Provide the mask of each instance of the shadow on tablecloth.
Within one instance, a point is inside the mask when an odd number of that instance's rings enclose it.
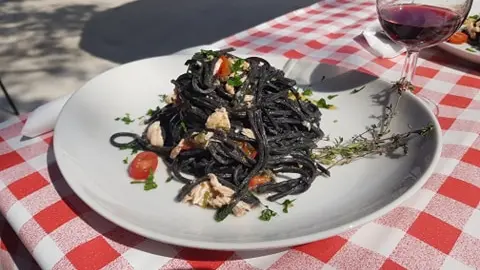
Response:
[[[19,269],[21,270],[25,269],[34,270],[41,269],[37,263],[24,245],[8,222],[5,217],[0,214],[0,269]]]
[[[153,0],[138,0],[118,7],[94,14],[90,20],[86,23],[81,36],[80,47],[84,50],[98,57],[119,63],[123,63],[139,59],[170,54],[185,48],[212,43],[287,13],[318,2],[317,0],[269,0],[257,1],[253,0],[235,1],[207,0],[201,1],[179,0],[166,2]]]

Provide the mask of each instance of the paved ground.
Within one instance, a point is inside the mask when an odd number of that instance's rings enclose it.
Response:
[[[16,0],[0,0],[0,76],[21,112],[28,112],[45,102],[77,89],[90,78],[107,69],[122,63],[142,58],[168,54],[192,46],[210,43],[288,12],[314,3],[314,0],[250,0],[234,1],[212,0],[140,0],[136,1],[114,0],[33,0],[28,1]],[[12,115],[4,96],[0,92],[0,123]]]

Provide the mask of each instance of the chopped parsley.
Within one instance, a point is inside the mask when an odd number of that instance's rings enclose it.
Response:
[[[134,122],[135,120],[132,119],[129,113],[126,113],[125,116],[121,117],[119,117],[115,118],[115,121],[119,121],[120,120],[124,122],[125,124],[129,125],[129,124]]]
[[[187,132],[187,127],[185,122],[183,120],[182,122],[181,120],[180,125],[184,132]]]
[[[154,171],[150,170],[150,173],[147,178],[145,182],[144,190],[146,191],[157,188],[157,184],[155,183],[154,178],[153,172]]]
[[[329,95],[328,94],[327,99],[331,100],[338,96],[338,94],[334,94],[336,95]]]
[[[466,48],[467,51],[472,52],[476,52],[478,51],[473,48]]]
[[[296,199],[292,200],[287,199],[282,203],[283,207],[283,211],[284,213],[288,213],[288,208],[290,208],[294,206],[293,203],[295,200]]]
[[[302,95],[305,96],[309,96],[313,95],[313,91],[311,89],[307,89],[303,91]]]
[[[354,94],[359,92],[365,88],[366,86],[365,85],[361,87],[353,90],[352,89],[351,94]]]
[[[241,71],[242,70],[242,66],[245,61],[246,60],[241,59],[237,59],[239,60],[235,61],[231,67],[231,72],[234,73],[238,71]]]
[[[330,104],[328,104],[324,98],[322,98],[318,100],[316,105],[320,108],[326,109],[330,109],[334,107],[334,105]]]
[[[128,156],[124,158],[123,161],[124,164],[128,164]]]
[[[204,193],[202,204],[202,208],[206,208],[208,205],[208,200],[209,200],[211,196],[210,191],[209,193],[208,191]]]
[[[119,147],[119,150],[125,150],[130,149],[131,151],[131,155],[135,154],[141,149],[137,146],[123,146]]]
[[[200,53],[207,56],[211,55],[212,56],[219,56],[219,53],[215,51],[211,50],[206,50],[202,49],[201,48]]]
[[[202,59],[207,58],[208,61],[210,61],[214,59],[215,57],[219,56],[219,53],[215,51],[211,50],[207,50],[201,49],[200,52],[195,53],[194,58],[198,59],[198,58]]]
[[[144,184],[144,190],[146,191],[157,188],[159,186],[155,183],[154,178],[153,172],[151,169],[150,172],[148,176],[145,181],[133,181],[129,183],[134,184]]]
[[[148,116],[152,116],[154,112],[152,109],[149,109],[146,114]]]
[[[160,97],[160,101],[164,103],[166,103],[166,98],[167,100],[168,95],[164,94],[160,94],[159,97]]]
[[[265,221],[270,221],[272,217],[278,216],[276,212],[272,210],[267,207],[265,208],[267,209],[262,210],[261,214],[259,218],[260,220]]]
[[[173,176],[169,176],[166,180],[165,182],[167,183],[172,181],[173,180]]]
[[[333,123],[337,123],[339,121],[337,120],[333,120]]]
[[[227,84],[228,84],[235,87],[242,85],[243,82],[242,81],[240,77],[239,76],[235,76],[233,77],[228,79]]]

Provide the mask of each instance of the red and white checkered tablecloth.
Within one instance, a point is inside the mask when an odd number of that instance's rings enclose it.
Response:
[[[52,152],[52,133],[28,141],[19,136],[26,115],[0,124],[0,268],[5,269],[108,269],[358,269],[471,269],[480,267],[480,136],[480,68],[437,49],[429,49],[421,53],[415,81],[418,93],[437,103],[439,108],[438,119],[442,127],[444,146],[439,164],[425,186],[406,202],[378,220],[328,239],[288,249],[254,252],[207,251],[172,246],[149,240],[118,227],[96,214],[74,194],[60,174]],[[335,64],[367,72],[392,81],[398,80],[403,62],[403,56],[392,59],[377,59],[366,50],[365,41],[359,35],[368,23],[376,19],[374,1],[330,1],[326,0],[275,19],[216,43],[219,47],[234,46],[242,53],[263,54],[282,54],[291,58],[309,58],[325,63]]]

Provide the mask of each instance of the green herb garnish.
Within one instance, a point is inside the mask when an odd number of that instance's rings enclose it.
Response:
[[[233,209],[236,204],[235,203],[231,203],[226,205],[225,205],[220,208],[216,211],[214,219],[218,222],[220,222],[224,220],[229,215],[233,212]]]
[[[284,213],[288,213],[288,208],[290,208],[294,206],[293,203],[295,200],[296,199],[292,200],[287,199],[282,203],[283,207],[283,211]]]
[[[331,100],[339,95],[337,94],[333,95],[329,95],[328,94],[327,99]]]
[[[319,108],[328,109],[330,109],[334,107],[332,104],[327,104],[326,100],[323,98],[322,98],[318,100],[316,104]]]
[[[185,122],[184,121],[180,121],[180,125],[184,132],[187,132],[187,127]]]
[[[157,188],[157,184],[155,183],[154,178],[153,172],[151,169],[150,172],[145,182],[144,190],[146,191]]]
[[[209,193],[208,191],[204,193],[202,204],[202,208],[206,208],[208,205],[208,200],[209,200],[211,196],[210,191]]]
[[[154,180],[154,177],[153,172],[151,169],[150,172],[148,176],[145,181],[132,181],[129,183],[134,184],[144,184],[144,190],[146,191],[157,188],[158,187]]]
[[[215,56],[219,56],[219,53],[215,51],[211,50],[206,50],[202,49],[200,50],[201,54],[203,54],[207,56],[210,55]]]
[[[167,183],[172,181],[173,180],[173,176],[169,176],[166,180],[165,182]]]
[[[245,61],[246,60],[240,59],[238,59],[238,60],[234,62],[231,68],[231,72],[234,73],[238,71],[241,71],[242,70],[242,66]]]
[[[153,109],[149,109],[146,114],[146,115],[151,116],[153,115],[154,111]]]
[[[304,96],[309,96],[313,95],[313,90],[309,89],[307,89],[303,91],[302,94]]]
[[[399,96],[394,104],[390,104],[385,107],[385,113],[380,118],[378,124],[370,125],[363,133],[353,136],[350,140],[345,140],[341,137],[335,139],[330,145],[314,149],[311,156],[323,165],[328,165],[327,171],[334,166],[347,164],[355,160],[366,157],[376,155],[390,155],[397,156],[402,154],[406,155],[408,151],[408,142],[412,139],[418,136],[427,136],[433,130],[434,126],[430,124],[418,129],[412,129],[407,132],[401,133],[391,133],[390,124],[396,113],[397,108],[402,96],[402,93],[411,89],[411,85],[402,81],[394,84],[391,90],[391,93],[397,92]],[[402,153],[398,153],[397,150],[403,150]]]
[[[354,94],[359,92],[365,88],[366,86],[365,85],[361,87],[353,90],[352,89],[351,94]]]
[[[120,118],[120,117],[115,118],[115,121],[119,121],[120,120],[124,122],[125,124],[129,125],[129,124],[134,122],[136,120],[131,119],[131,117],[129,113],[126,113],[125,116],[124,116]]]
[[[124,158],[123,161],[124,164],[128,164],[128,156]]]
[[[159,96],[160,98],[160,102],[165,103],[166,103],[166,98],[167,100],[168,95],[164,94],[160,94]]]
[[[242,81],[240,77],[239,76],[235,76],[231,78],[230,77],[227,81],[227,85],[228,84],[235,87],[242,85],[243,82]]]
[[[215,51],[211,50],[205,50],[201,49],[200,52],[195,53],[194,55],[194,59],[202,59],[207,58],[208,61],[210,61],[214,59],[215,57],[219,56],[219,53]]]
[[[476,52],[478,51],[473,48],[466,48],[467,51],[472,52]]]
[[[333,120],[333,123],[337,123],[339,121],[337,120]]]
[[[268,206],[266,206],[266,209],[262,210],[261,214],[259,218],[259,219],[263,221],[270,221],[272,217],[277,216],[277,213],[274,211],[268,208]]]
[[[136,145],[134,144],[130,146],[123,146],[119,147],[119,150],[125,150],[130,149],[131,151],[131,155],[132,155],[138,152],[141,149]]]

